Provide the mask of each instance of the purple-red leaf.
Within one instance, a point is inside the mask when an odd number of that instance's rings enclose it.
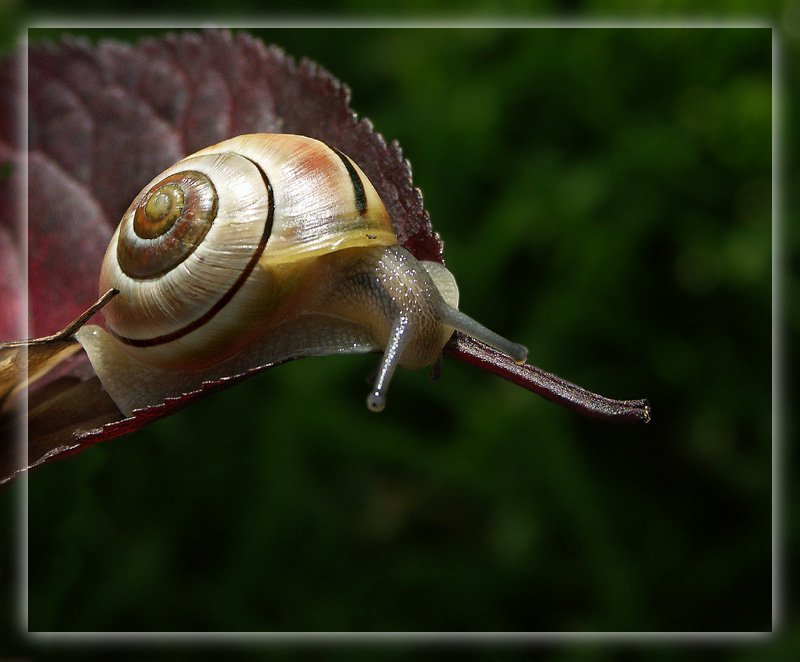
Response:
[[[17,222],[22,218],[22,189],[24,165],[18,145],[19,137],[19,106],[13,102],[19,93],[18,72],[13,61],[7,60],[0,63],[0,85],[5,103],[0,103],[0,303],[0,341],[20,338],[25,332],[24,318],[25,310],[25,292],[23,271],[24,257],[23,253],[22,224]]]
[[[201,34],[188,33],[130,45],[107,41],[95,47],[73,40],[31,47],[27,54],[29,78],[29,336],[43,336],[64,327],[96,301],[100,263],[112,233],[131,200],[154,175],[192,151],[243,133],[260,132],[297,133],[317,138],[348,154],[363,168],[385,203],[401,243],[422,259],[441,261],[441,243],[433,231],[419,191],[412,186],[410,167],[397,144],[387,145],[368,120],[359,119],[349,106],[350,91],[316,64],[303,60],[298,64],[276,47],[268,47],[247,35],[209,29]],[[2,466],[1,477],[132,430],[244,377],[215,384],[124,419],[105,395],[83,354],[71,360],[69,369],[51,377],[31,391],[29,459],[23,464]],[[0,157],[19,158],[10,104],[0,110],[0,126],[3,130]],[[17,285],[7,299],[17,307],[3,306],[3,340],[17,337],[22,288]],[[0,253],[11,255],[1,263],[9,272],[20,254],[12,236],[13,214],[4,214],[5,226],[0,226]],[[19,89],[13,58],[4,63],[3,74],[9,89]],[[9,195],[10,182],[4,180],[1,195]],[[10,273],[3,283],[15,283]]]
[[[100,262],[112,232],[133,198],[152,177],[187,154],[230,137],[251,132],[297,133],[317,138],[340,149],[360,164],[385,202],[401,242],[421,258],[441,261],[441,246],[432,229],[419,192],[412,186],[409,167],[397,145],[388,146],[367,120],[359,119],[348,105],[350,91],[319,66],[304,60],[297,64],[276,47],[268,47],[244,34],[212,30],[139,42],[134,46],[106,41],[94,48],[79,40],[32,47],[28,53],[29,85],[29,182],[31,335],[45,335],[63,327],[95,301]]]
[[[350,90],[317,65],[304,59],[299,63],[245,34],[210,29],[200,34],[188,33],[130,45],[107,41],[93,47],[82,41],[66,40],[59,44],[32,46],[26,54],[29,79],[28,191],[29,233],[29,336],[45,336],[65,327],[96,301],[100,263],[109,240],[126,207],[146,183],[165,168],[193,151],[237,135],[256,132],[296,133],[317,138],[349,155],[363,169],[384,201],[401,244],[420,259],[442,262],[442,244],[433,230],[419,191],[413,186],[410,167],[396,142],[388,146],[367,119],[359,119],[349,106]],[[30,441],[28,458],[16,460],[8,442],[0,455],[0,482],[25,469],[128,432],[270,366],[224,380],[125,418],[109,400],[82,351],[31,389],[28,419]],[[23,163],[12,102],[19,85],[15,58],[8,58],[0,71],[6,102],[0,106],[0,292],[4,302],[0,316],[0,341],[19,337],[23,302],[21,242],[13,224],[21,209],[15,189]],[[644,401],[609,401],[529,366],[520,367],[476,341],[457,336],[445,348],[446,353],[583,412],[614,420],[647,420],[650,411]],[[17,419],[7,411],[0,428],[9,430]]]

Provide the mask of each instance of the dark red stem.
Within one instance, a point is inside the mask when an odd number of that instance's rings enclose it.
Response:
[[[479,367],[538,394],[548,400],[568,407],[586,415],[612,422],[636,422],[647,423],[650,419],[650,407],[647,400],[615,400],[593,393],[529,364],[517,365],[507,356],[457,331],[444,348],[444,353],[468,364]]]

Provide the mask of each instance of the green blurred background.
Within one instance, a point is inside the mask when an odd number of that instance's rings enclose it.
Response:
[[[772,373],[771,224],[772,32],[768,29],[474,29],[253,29],[248,32],[322,65],[353,90],[351,106],[389,140],[400,141],[461,288],[463,311],[529,348],[532,363],[607,396],[650,398],[654,419],[648,426],[620,427],[591,421],[478,370],[447,360],[438,385],[421,372],[399,371],[393,382],[386,412],[374,416],[363,404],[375,355],[302,360],[268,372],[144,430],[34,471],[28,481],[29,628],[33,631],[764,631],[772,628]],[[70,31],[128,40],[162,30]],[[796,232],[782,229],[785,254],[796,255]],[[36,30],[30,38],[56,38],[63,30]],[[800,327],[795,310],[786,317],[790,335]],[[785,274],[784,292],[797,292],[794,275]],[[13,516],[6,498],[2,516]]]

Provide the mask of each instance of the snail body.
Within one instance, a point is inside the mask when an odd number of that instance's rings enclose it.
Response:
[[[439,263],[419,261],[398,244],[388,213],[368,178],[349,157],[317,140],[301,136],[278,134],[250,134],[227,140],[186,157],[155,178],[133,201],[113,236],[101,267],[100,292],[113,288],[121,293],[102,310],[107,330],[87,325],[77,334],[105,388],[125,414],[201,387],[204,382],[233,376],[267,364],[303,356],[353,352],[384,352],[375,386],[367,400],[371,410],[384,408],[385,390],[398,363],[412,369],[436,364],[453,329],[461,330],[523,362],[528,354],[526,348],[503,339],[457,310],[458,290],[450,272]]]

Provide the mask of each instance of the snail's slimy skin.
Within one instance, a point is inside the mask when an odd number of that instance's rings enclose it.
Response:
[[[77,336],[107,391],[125,414],[200,388],[204,382],[222,380],[261,366],[303,356],[376,351],[384,353],[375,387],[366,402],[376,412],[384,407],[386,389],[397,364],[416,369],[436,363],[454,328],[492,345],[523,363],[528,350],[499,336],[457,311],[458,289],[450,272],[438,263],[420,262],[398,244],[386,210],[373,186],[354,162],[333,148],[307,137],[277,134],[251,134],[225,141],[185,158],[154,179],[133,202],[112,239],[101,268],[100,292],[115,288],[121,293],[102,311],[108,330],[86,326]]]

